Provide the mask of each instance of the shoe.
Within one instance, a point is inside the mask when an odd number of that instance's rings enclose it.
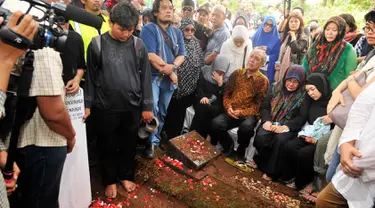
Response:
[[[146,158],[151,159],[153,159],[155,155],[155,146],[156,145],[152,144],[150,146],[149,145],[147,149],[146,147],[145,154]]]

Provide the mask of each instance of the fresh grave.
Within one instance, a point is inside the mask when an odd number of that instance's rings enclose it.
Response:
[[[169,145],[168,152],[171,157],[180,161],[184,164],[189,168],[191,168],[195,170],[199,170],[211,161],[220,155],[220,152],[216,151],[215,147],[213,146],[200,135],[195,131],[193,131],[174,138],[169,141]],[[168,162],[167,160],[163,162]]]

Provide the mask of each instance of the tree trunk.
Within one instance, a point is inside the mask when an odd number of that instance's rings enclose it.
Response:
[[[305,0],[299,0],[299,6],[302,8],[304,8]]]
[[[327,5],[327,0],[323,0],[323,6],[326,7]]]

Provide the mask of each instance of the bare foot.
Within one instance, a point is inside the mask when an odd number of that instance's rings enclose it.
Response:
[[[273,179],[266,174],[263,174],[262,178],[268,181],[271,181]]]
[[[307,185],[304,189],[299,192],[302,194],[311,194],[313,189],[312,184],[313,183],[311,183]]]
[[[315,203],[317,199],[317,197],[319,194],[319,192],[314,192],[310,194],[304,194],[303,197],[304,198],[309,201]]]
[[[113,185],[108,185],[106,188],[105,193],[106,197],[111,198],[116,198],[117,194],[117,189],[116,184],[111,184]]]
[[[121,181],[121,182],[127,192],[131,192],[135,190],[136,188],[136,184],[134,182],[126,180],[125,180]]]

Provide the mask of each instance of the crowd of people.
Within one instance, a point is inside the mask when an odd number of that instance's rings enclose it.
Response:
[[[279,6],[269,8],[265,17],[260,16],[253,2],[241,1],[238,11],[229,11],[228,0],[210,1],[198,7],[193,0],[183,0],[180,12],[171,0],[154,0],[151,8],[146,8],[144,0],[121,1],[113,0],[93,0],[71,1],[65,0],[65,4],[72,3],[101,18],[103,22],[101,30],[70,20],[64,27],[68,34],[65,50],[60,54],[48,47],[35,52],[35,69],[29,95],[36,98],[38,108],[32,118],[23,127],[18,144],[19,153],[15,165],[16,174],[13,180],[7,181],[6,187],[9,195],[17,189],[18,201],[11,207],[58,207],[58,197],[62,170],[67,153],[74,149],[75,133],[63,102],[65,94],[76,94],[81,86],[84,92],[85,112],[83,118],[86,126],[90,164],[97,156],[107,198],[117,198],[117,181],[129,192],[135,190],[136,150],[140,143],[145,146],[144,157],[154,159],[156,147],[164,150],[168,141],[182,133],[187,109],[193,107],[194,115],[187,130],[197,132],[206,139],[227,157],[226,162],[246,172],[250,168],[258,168],[263,174],[263,180],[277,181],[299,191],[302,197],[315,203],[317,207],[373,207],[375,195],[374,149],[375,99],[374,93],[375,41],[375,10],[369,11],[364,18],[367,25],[362,30],[358,29],[354,17],[347,13],[329,18],[322,27],[317,22],[305,23],[303,9],[298,7],[286,12]],[[16,26],[20,13],[16,13],[8,23],[18,33],[30,39],[36,31],[37,23],[28,15]],[[0,118],[5,114],[4,105],[8,81],[0,80]],[[3,138],[0,143],[0,167],[4,167],[7,156]],[[7,73],[24,51],[16,50],[17,54],[6,62]],[[2,207],[9,207],[6,197],[4,181],[0,179]],[[228,131],[235,128],[238,140],[234,141]],[[11,47],[1,42],[0,55]],[[247,158],[248,149],[256,149],[254,158]],[[146,136],[139,133],[146,128]]]

